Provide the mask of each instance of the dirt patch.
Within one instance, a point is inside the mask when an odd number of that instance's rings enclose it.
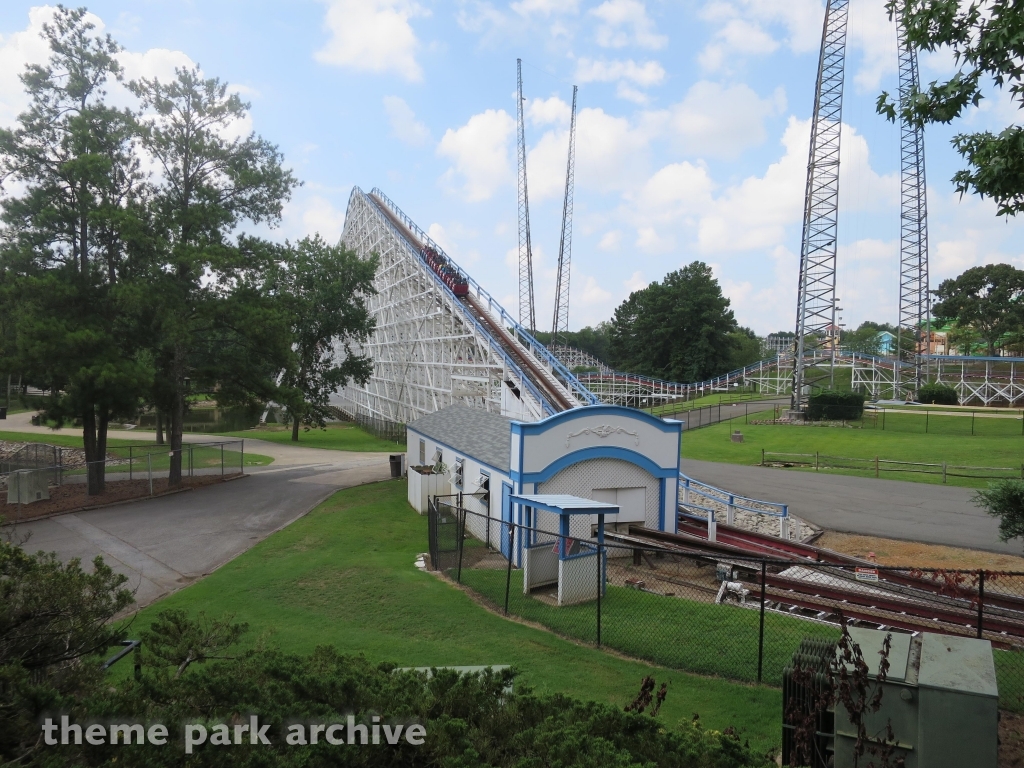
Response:
[[[1018,768],[1024,765],[1024,715],[1016,714],[1001,710],[998,732],[999,736],[999,751],[998,764],[999,768]]]
[[[24,505],[0,503],[0,515],[6,523],[23,522],[56,514],[62,514],[132,500],[150,497],[149,479],[106,481],[104,494],[87,496],[85,483],[76,483],[50,488],[50,499]],[[182,479],[181,488],[170,488],[166,478],[153,479],[153,496],[163,495],[183,489],[189,490],[219,483],[242,476],[237,473],[231,475],[213,475],[186,477]]]
[[[868,558],[869,553],[874,553],[876,561],[882,565],[910,565],[920,567],[970,569],[982,569],[996,571],[1024,571],[1024,557],[949,546],[928,544],[861,535],[827,531],[815,541],[815,545],[838,552],[863,558]]]

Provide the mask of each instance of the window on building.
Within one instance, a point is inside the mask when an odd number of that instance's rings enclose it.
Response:
[[[458,457],[455,461],[452,473],[452,484],[461,490],[463,485],[464,459]]]
[[[419,465],[423,466],[426,462],[426,449],[425,440],[421,439],[419,441]]]

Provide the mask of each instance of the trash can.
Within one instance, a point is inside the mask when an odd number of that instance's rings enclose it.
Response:
[[[400,478],[402,475],[402,464],[403,454],[396,454],[394,455],[390,455],[391,478]]]
[[[6,419],[7,415],[7,407],[5,406],[0,406],[0,419]]]

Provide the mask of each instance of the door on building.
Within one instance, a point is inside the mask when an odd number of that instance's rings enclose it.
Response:
[[[512,549],[512,538],[511,534],[512,510],[510,499],[512,492],[512,488],[511,484],[503,482],[501,493],[501,518],[503,523],[499,537],[501,554],[508,559],[511,559]]]

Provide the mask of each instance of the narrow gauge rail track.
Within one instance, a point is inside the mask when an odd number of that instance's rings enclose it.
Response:
[[[936,584],[922,579],[928,590],[908,589],[905,585],[881,581],[867,586],[862,582],[854,582],[838,571],[824,570],[820,582],[766,572],[765,600],[776,605],[777,612],[793,613],[797,610],[811,612],[810,618],[825,620],[841,611],[846,618],[883,627],[893,627],[909,631],[938,631],[975,637],[977,630],[977,612],[973,601],[935,594]],[[633,526],[628,534],[606,533],[607,540],[625,545],[650,546],[654,544],[668,552],[713,561],[726,561],[740,566],[750,574],[741,580],[752,586],[752,593],[761,589],[759,568],[750,560],[752,553],[742,548],[685,534],[667,534]],[[983,619],[983,636],[999,647],[1019,646],[1024,638],[1024,613],[1005,609],[996,614],[985,612]],[[814,558],[778,557],[775,567],[797,566]],[[850,582],[849,588],[843,585],[844,580]],[[986,605],[991,595],[985,594]]]
[[[878,563],[838,553],[808,544],[790,541],[719,523],[717,527],[717,542],[708,542],[706,526],[699,524],[690,517],[680,516],[678,534],[669,534],[637,527],[636,531],[645,537],[670,542],[674,536],[684,536],[691,545],[698,542],[711,549],[721,546],[728,547],[727,552],[748,557],[769,557],[796,562],[806,561],[850,567],[876,568]],[[950,598],[948,586],[943,581],[911,574],[904,571],[879,570],[880,580]],[[992,589],[986,589],[984,600],[986,609],[997,607],[1007,610],[1024,612],[1024,597],[1002,593]],[[971,585],[958,585],[955,596],[976,603],[979,592]]]

